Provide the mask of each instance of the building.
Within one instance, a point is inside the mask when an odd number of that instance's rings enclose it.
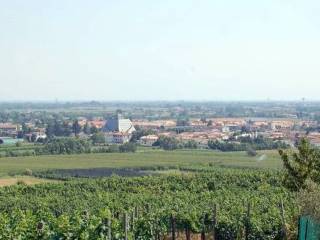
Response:
[[[122,144],[130,141],[132,134],[135,130],[133,124],[130,119],[127,119],[123,118],[119,113],[116,117],[108,119],[107,120],[103,130],[105,134],[106,142],[109,143]]]
[[[154,135],[149,135],[145,136],[142,136],[139,141],[140,144],[146,146],[153,146],[153,145],[159,138],[158,136]]]
[[[14,137],[17,136],[18,132],[19,130],[20,132],[20,126],[15,124],[9,123],[0,123],[0,134],[3,136],[10,136]]]
[[[24,138],[30,142],[35,142],[39,141],[44,140],[47,138],[46,131],[46,129],[44,128],[39,128],[35,129],[29,133],[26,134],[25,133]]]
[[[105,138],[107,143],[120,144],[126,143],[130,141],[131,137],[131,134],[118,132],[109,132],[105,133]]]
[[[135,131],[133,124],[130,119],[126,119],[122,117],[123,116],[119,114],[114,118],[107,119],[104,129],[105,132],[115,132],[128,133],[130,134]]]

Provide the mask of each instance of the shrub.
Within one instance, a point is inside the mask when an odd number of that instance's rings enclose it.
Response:
[[[306,186],[306,188],[299,191],[298,196],[298,202],[301,208],[301,214],[303,215],[310,216],[314,219],[320,221],[320,200],[319,202],[320,196],[320,186],[317,184],[311,181],[307,181]]]
[[[25,169],[24,175],[31,176],[33,175],[33,173],[31,169]]]
[[[257,152],[252,148],[248,148],[247,153],[247,155],[253,157],[257,156]]]
[[[126,143],[120,146],[119,149],[120,152],[136,152],[137,147],[136,144],[132,143],[128,142],[130,143]]]

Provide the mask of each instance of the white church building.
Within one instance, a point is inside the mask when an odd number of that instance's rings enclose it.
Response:
[[[117,116],[113,118],[107,119],[105,126],[103,130],[105,134],[106,142],[109,143],[118,144],[122,144],[130,141],[132,134],[135,130],[133,124],[130,119],[126,119],[121,116],[123,115],[117,114]]]

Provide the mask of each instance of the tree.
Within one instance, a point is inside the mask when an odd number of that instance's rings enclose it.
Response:
[[[48,142],[45,146],[44,148],[36,148],[37,154],[73,154],[86,153],[90,152],[91,148],[90,143],[87,141],[82,139],[72,138],[54,138]]]
[[[136,152],[137,148],[136,144],[134,143],[133,143],[127,142],[129,143],[125,143],[119,147],[119,151],[122,152]]]
[[[104,144],[106,141],[105,137],[103,133],[96,133],[92,135],[91,139],[93,144]]]
[[[94,134],[99,132],[98,128],[96,126],[92,126],[90,130],[91,134]]]
[[[130,140],[130,142],[138,142],[136,141],[140,140],[141,137],[144,136],[155,134],[155,131],[150,129],[144,130],[146,129],[137,129],[135,132],[134,131]]]
[[[207,123],[207,120],[205,116],[204,116],[200,118],[200,121],[203,123]]]
[[[189,119],[185,118],[186,119],[178,119],[176,123],[177,126],[189,126],[190,124]]]
[[[92,134],[91,133],[91,129],[89,124],[88,123],[87,121],[83,128],[84,133],[88,135]]]
[[[24,123],[22,123],[22,130],[23,134],[27,134],[31,132],[31,129]]]
[[[213,121],[211,120],[209,120],[207,124],[207,126],[212,126],[213,125]]]
[[[185,149],[186,148],[191,149],[197,149],[198,147],[198,143],[194,140],[190,140],[188,141],[184,144]]]
[[[253,157],[257,156],[257,154],[256,150],[252,149],[254,148],[249,147],[247,150],[247,155]]]
[[[79,120],[75,120],[73,123],[72,127],[73,131],[73,132],[75,135],[75,136],[79,135],[79,134],[81,131],[81,127],[78,121]]]
[[[52,138],[54,136],[55,132],[54,124],[52,123],[48,123],[47,127],[46,128],[46,134],[48,138]]]
[[[301,214],[306,216],[310,216],[314,219],[318,221],[320,221],[320,200],[319,202],[320,196],[320,185],[315,183],[311,181],[307,181],[306,184],[306,188],[300,190],[297,197],[297,201],[301,209]]]
[[[178,149],[180,147],[179,142],[178,140],[172,137],[162,136],[160,136],[158,140],[154,143],[154,146],[159,146],[159,147],[164,149],[165,150],[171,150]]]
[[[305,183],[309,179],[316,182],[320,182],[320,178],[319,175],[320,171],[319,157],[320,157],[318,149],[314,148],[306,139],[302,139],[298,145],[298,152],[291,152],[280,150],[279,151],[286,173],[285,174],[284,182],[287,187],[292,190],[295,191],[305,187]]]

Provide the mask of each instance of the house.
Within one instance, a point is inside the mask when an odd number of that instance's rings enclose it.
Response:
[[[142,136],[139,141],[140,144],[146,146],[153,146],[153,145],[159,138],[158,136],[154,135],[149,135],[145,136]]]
[[[4,136],[11,136],[13,137],[17,136],[18,132],[19,130],[20,132],[20,126],[15,124],[9,123],[0,123],[0,134]]]
[[[46,129],[44,128],[37,128],[35,129],[31,132],[24,135],[24,138],[28,140],[30,142],[35,142],[43,140],[47,138],[46,131]]]
[[[118,144],[123,144],[129,142],[131,138],[131,134],[119,132],[109,132],[105,133],[105,138],[107,143]]]
[[[133,124],[130,119],[127,119],[123,118],[119,113],[116,117],[108,119],[107,120],[103,130],[105,134],[106,142],[109,143],[122,144],[130,141],[132,134],[135,130]]]

